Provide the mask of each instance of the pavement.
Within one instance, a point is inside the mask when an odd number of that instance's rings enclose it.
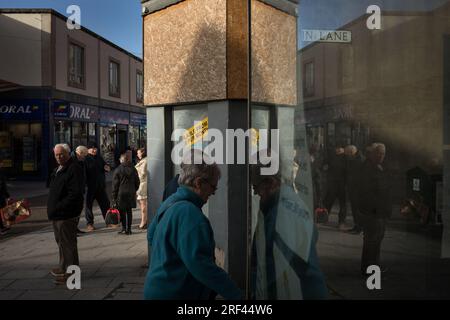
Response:
[[[78,244],[81,272],[81,290],[69,290],[64,286],[53,284],[53,278],[48,272],[58,266],[58,249],[54,239],[52,227],[49,225],[38,230],[5,239],[0,240],[0,300],[6,299],[17,300],[32,300],[37,299],[62,300],[142,300],[143,294],[143,285],[147,269],[142,267],[147,261],[147,250],[146,231],[137,230],[137,225],[140,221],[139,209],[134,211],[134,227],[132,236],[118,235],[117,232],[121,229],[106,229],[100,213],[97,209],[95,217],[97,230],[92,233],[88,233],[78,238]],[[84,226],[86,222],[82,218],[79,225]]]
[[[147,269],[141,267],[147,262],[147,250],[146,231],[136,230],[140,219],[139,210],[134,210],[133,234],[129,236],[117,235],[117,229],[106,229],[98,207],[94,209],[97,231],[80,236],[78,242],[81,270],[81,290],[69,290],[64,286],[54,285],[49,271],[58,265],[58,249],[54,240],[52,228],[46,219],[45,205],[46,197],[41,195],[30,199],[33,206],[33,216],[19,225],[14,226],[8,235],[0,237],[0,300],[8,299],[13,300],[43,299],[58,300],[141,300],[143,296],[143,285]],[[450,259],[440,259],[442,226],[436,225],[422,227],[415,221],[409,221],[395,215],[388,225],[382,247],[382,262],[389,270],[381,275],[381,290],[369,290],[366,284],[367,278],[361,276],[359,270],[363,236],[348,234],[337,230],[337,214],[331,214],[329,223],[318,225],[319,239],[317,246],[321,267],[325,275],[330,292],[330,299],[342,300],[367,299],[371,300],[384,299],[450,299]],[[80,222],[80,226],[85,227],[85,221],[83,217]],[[350,216],[347,224],[352,225]]]

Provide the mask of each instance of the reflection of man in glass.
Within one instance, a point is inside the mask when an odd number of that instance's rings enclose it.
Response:
[[[374,143],[368,149],[367,159],[364,163],[361,170],[361,180],[359,188],[359,201],[360,221],[363,227],[364,235],[364,239],[361,266],[361,273],[366,276],[367,267],[374,265],[380,266],[383,271],[387,270],[380,265],[380,258],[381,244],[384,237],[387,218],[391,215],[392,210],[391,205],[388,182],[388,178],[385,170],[382,165],[386,154],[386,148],[384,144],[378,143]]]
[[[260,213],[258,217],[255,233],[253,239],[251,264],[252,268],[252,298],[259,299],[323,299],[327,297],[327,289],[322,272],[320,270],[316,250],[317,233],[314,226],[311,211],[298,196],[291,185],[283,184],[280,173],[266,176],[261,174],[262,165],[257,164],[251,166],[251,180],[255,193],[260,196]]]

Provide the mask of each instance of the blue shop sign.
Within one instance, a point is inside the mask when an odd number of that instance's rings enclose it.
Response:
[[[72,120],[88,122],[97,122],[99,117],[99,111],[98,107],[87,105],[73,103],[69,103],[64,101],[55,101],[53,104],[53,113],[55,118],[69,119]]]
[[[0,119],[13,120],[43,120],[44,111],[46,100],[10,100],[8,101],[0,101]]]
[[[130,121],[130,114],[127,112],[109,109],[100,109],[100,124],[107,125],[114,124],[129,125]]]
[[[145,114],[140,114],[130,113],[130,124],[136,126],[146,126],[147,122],[147,119]]]

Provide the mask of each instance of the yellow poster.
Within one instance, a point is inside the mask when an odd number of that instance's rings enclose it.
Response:
[[[192,127],[186,130],[183,136],[184,142],[185,140],[186,145],[191,146],[200,141],[201,141],[208,131],[208,117],[207,117],[197,123]]]

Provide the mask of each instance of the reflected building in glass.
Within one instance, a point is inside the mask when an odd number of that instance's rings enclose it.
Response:
[[[447,153],[448,127],[448,86],[450,74],[448,62],[450,1],[379,1],[376,7],[368,1],[312,1],[264,0],[242,1],[203,0],[167,1],[143,1],[144,39],[144,103],[149,123],[148,139],[150,184],[150,214],[154,214],[161,202],[164,187],[180,169],[171,161],[171,152],[176,142],[171,139],[175,128],[195,133],[197,124],[225,133],[229,129],[269,130],[267,149],[279,159],[279,170],[274,174],[262,177],[250,162],[221,164],[222,176],[217,193],[204,208],[214,231],[217,249],[224,253],[224,268],[245,292],[248,298],[265,299],[379,298],[384,299],[450,297],[448,260],[450,239],[447,232],[449,212]],[[367,249],[381,267],[383,290],[372,291],[363,286],[368,275],[361,272],[361,260],[367,258]],[[337,166],[336,147],[356,146],[361,156],[361,171],[356,171],[353,189],[369,190],[368,194],[349,192],[350,159],[343,155]],[[337,208],[331,205],[325,222],[316,213],[322,211],[332,179],[341,179],[345,210],[338,216]],[[362,210],[367,217],[361,219],[363,233],[350,233],[339,225],[352,227]],[[252,149],[252,139],[242,144],[246,154]],[[196,142],[187,147],[203,148],[206,144]],[[256,146],[263,146],[262,140],[256,140]],[[377,215],[383,209],[383,218]]]

